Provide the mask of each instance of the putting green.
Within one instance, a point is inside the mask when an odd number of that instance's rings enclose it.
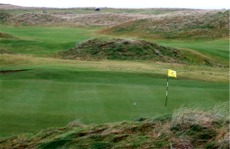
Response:
[[[168,106],[164,108],[166,79],[165,76],[146,73],[136,73],[105,71],[82,70],[77,68],[38,67],[31,70],[14,73],[4,74],[0,74],[0,93],[1,97],[0,104],[0,128],[1,136],[5,136],[38,130],[45,128],[63,126],[72,121],[78,120],[84,123],[97,123],[112,122],[126,120],[132,120],[141,117],[152,117],[161,114],[169,113],[182,106],[203,107],[207,108],[228,100],[229,95],[228,90],[229,90],[228,83],[218,83],[180,79],[169,79],[169,93]]]

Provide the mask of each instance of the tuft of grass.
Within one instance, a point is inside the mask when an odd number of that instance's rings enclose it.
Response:
[[[225,103],[220,104],[213,107],[212,109],[208,110],[204,110],[197,108],[182,108],[175,111],[172,116],[171,126],[171,130],[174,132],[176,136],[184,138],[188,137],[187,138],[191,144],[195,144],[199,146],[205,144],[206,147],[215,147],[220,146],[225,148],[230,145],[226,143],[226,138],[229,134],[229,133],[226,129],[225,131],[220,140],[219,133],[222,133],[222,128],[226,128],[227,125],[228,127],[229,121],[229,102],[225,102]]]
[[[41,131],[38,133],[17,136],[6,138],[0,138],[0,147],[3,148],[64,148],[91,148],[95,149],[106,148],[128,148],[132,149],[137,148],[228,148],[229,146],[228,135],[229,137],[228,123],[223,123],[222,125],[218,126],[212,123],[208,126],[197,116],[196,117],[198,121],[197,123],[192,122],[186,118],[181,124],[181,117],[198,115],[203,111],[202,115],[205,119],[207,114],[215,113],[214,109],[207,110],[187,108],[183,109],[177,110],[173,113],[172,118],[162,121],[154,119],[147,119],[143,121],[135,122],[124,122],[95,125],[88,125],[68,126],[60,128],[54,128]],[[215,116],[211,118],[219,123],[223,120],[230,121],[223,116],[222,120]],[[226,102],[221,105],[216,106],[225,108]]]
[[[181,108],[175,111],[172,116],[172,127],[176,127],[179,126],[185,128],[189,127],[192,125],[203,126],[208,127],[213,126],[214,123],[219,122],[226,123],[230,120],[229,113],[229,106],[228,108],[229,103],[227,102],[220,104],[214,106],[211,110],[207,111],[202,110],[198,108]]]

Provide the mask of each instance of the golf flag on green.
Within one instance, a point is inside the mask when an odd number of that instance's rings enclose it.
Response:
[[[168,70],[167,80],[166,89],[166,95],[165,106],[167,106],[168,94],[168,84],[169,86],[168,79],[170,77],[175,77],[176,78],[177,77],[176,72],[176,71],[169,69]]]
[[[176,71],[169,69],[168,70],[168,77],[175,77],[176,79]]]

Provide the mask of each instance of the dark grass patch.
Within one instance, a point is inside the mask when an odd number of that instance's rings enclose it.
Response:
[[[130,135],[126,134],[120,134],[122,135],[117,135],[112,138],[112,142],[116,143],[121,141],[128,137]]]
[[[66,146],[67,143],[72,141],[73,140],[61,139],[57,139],[59,140],[55,140],[47,143],[43,143],[38,146],[38,148],[42,148],[40,149],[44,148],[42,149],[48,148],[46,149],[51,148],[59,148],[65,146]]]
[[[13,54],[16,53],[7,49],[4,49],[0,48],[0,54]]]
[[[217,135],[218,134],[215,129],[211,128],[203,127],[204,126],[194,124],[187,128],[183,128],[183,126],[178,125],[171,128],[171,130],[174,134],[175,136],[179,137],[183,136],[187,136],[191,142],[192,144],[201,145],[199,144],[204,144],[214,139]]]
[[[0,70],[0,74],[7,74],[20,72],[33,70],[31,69],[19,69],[17,70]]]
[[[5,33],[0,32],[0,39],[3,38],[8,38],[6,39],[11,38],[17,38],[15,36]]]

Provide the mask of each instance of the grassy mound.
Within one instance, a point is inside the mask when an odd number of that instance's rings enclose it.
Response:
[[[164,62],[171,63],[199,64],[214,65],[209,58],[202,55],[202,54],[193,52],[188,50],[182,50],[174,48],[162,46],[155,43],[148,42],[143,40],[116,39],[104,40],[96,38],[96,39],[89,40],[82,43],[73,48],[59,53],[59,56],[66,59],[72,59],[95,60],[100,60],[104,59],[115,60],[148,60]]]
[[[156,38],[177,39],[213,39],[225,37],[228,37],[228,33],[229,29],[228,25],[229,23],[229,11],[221,11],[219,12],[195,13],[185,15],[180,13],[179,14],[162,16],[157,18],[157,17],[150,19],[151,18],[137,20],[126,23],[106,29],[99,32],[100,33],[108,34],[127,35],[132,35],[142,37]]]
[[[60,23],[65,21],[64,19],[47,14],[31,13],[26,13],[24,14],[16,15],[9,18],[8,18],[7,22],[8,24],[25,25],[43,25],[56,24],[60,24]]]
[[[229,146],[229,140],[228,142],[229,132],[228,127],[229,123],[228,104],[216,107],[209,111],[205,111],[197,109],[188,109],[184,108],[176,111],[171,115],[166,115],[151,119],[140,118],[134,122],[124,122],[107,124],[97,125],[84,125],[77,121],[69,123],[66,127],[60,128],[53,128],[41,131],[37,133],[10,137],[0,139],[0,148],[92,148],[96,149],[103,148],[228,148]]]

